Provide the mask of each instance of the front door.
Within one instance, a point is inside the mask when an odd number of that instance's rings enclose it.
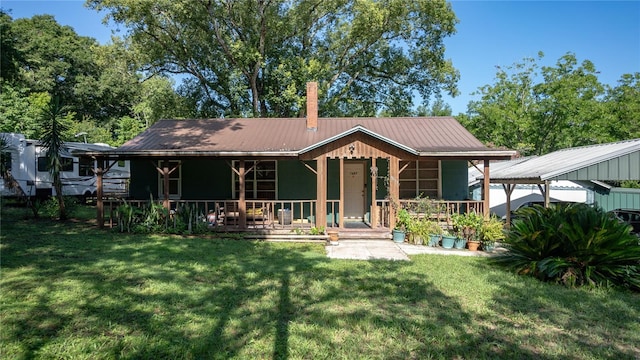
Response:
[[[365,204],[365,196],[366,186],[364,173],[365,169],[364,163],[360,162],[346,162],[344,165],[344,199],[345,203],[344,208],[344,213],[345,219],[362,219],[364,214]]]

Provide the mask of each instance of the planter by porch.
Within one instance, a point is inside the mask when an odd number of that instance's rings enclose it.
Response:
[[[462,238],[456,238],[454,242],[454,247],[457,249],[464,249],[466,245],[467,242],[466,239]]]
[[[454,245],[456,238],[455,236],[445,235],[443,235],[442,238],[442,244],[443,248],[448,249],[450,249],[454,247]]]
[[[339,241],[339,235],[338,231],[330,231],[327,233],[329,237],[329,241],[331,245],[337,245]]]
[[[406,235],[404,231],[395,229],[393,229],[392,232],[392,237],[394,242],[399,243],[403,243]]]
[[[468,249],[471,251],[478,251],[480,244],[480,242],[478,241],[468,241],[467,244]]]
[[[433,247],[437,247],[440,241],[440,235],[435,234],[431,234],[430,236],[429,234],[429,239],[428,246]]]

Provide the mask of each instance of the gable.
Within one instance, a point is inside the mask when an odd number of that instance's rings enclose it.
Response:
[[[354,131],[342,136],[338,137],[330,141],[321,143],[302,150],[299,156],[301,160],[311,160],[319,157],[352,159],[371,158],[384,158],[392,156],[409,160],[418,158],[417,154],[410,149],[399,144],[395,144],[381,137],[375,136],[367,132],[361,131]]]

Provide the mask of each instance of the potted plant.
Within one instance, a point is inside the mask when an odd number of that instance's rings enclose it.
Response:
[[[438,246],[443,230],[442,228],[436,221],[424,219],[422,222],[423,225],[422,230],[424,234],[424,238],[428,240],[428,245],[434,247]]]
[[[469,250],[477,250],[480,244],[478,237],[480,229],[483,223],[483,217],[474,211],[470,211],[460,214],[455,214],[451,217],[455,228],[459,232],[461,239],[456,245],[456,248],[464,248],[464,245],[469,244]]]
[[[393,241],[400,243],[404,242],[406,236],[406,232],[409,227],[412,220],[410,213],[405,209],[403,208],[398,210],[396,217],[396,223],[395,227],[392,232],[393,236]]]
[[[490,252],[494,250],[496,242],[505,239],[504,225],[502,221],[496,216],[491,216],[489,220],[485,221],[482,225],[480,230],[480,234],[482,245],[483,250]]]
[[[450,249],[454,247],[455,242],[456,238],[456,235],[449,230],[444,230],[442,234],[442,247],[446,249]]]

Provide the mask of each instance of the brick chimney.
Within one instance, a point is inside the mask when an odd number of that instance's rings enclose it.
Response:
[[[317,88],[318,86],[317,82],[308,82],[306,90],[307,94],[307,109],[306,122],[308,131],[316,131],[318,124],[318,92]]]

